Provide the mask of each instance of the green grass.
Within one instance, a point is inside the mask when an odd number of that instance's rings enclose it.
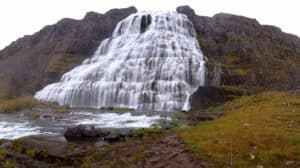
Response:
[[[254,96],[244,96],[231,102],[226,103],[214,109],[228,112],[224,116],[214,121],[210,121],[202,123],[196,126],[187,127],[180,130],[180,135],[191,151],[193,151],[195,159],[205,160],[214,164],[218,167],[229,166],[232,159],[233,167],[254,167],[258,165],[262,165],[266,167],[282,167],[286,161],[290,160],[295,161],[300,160],[300,97],[289,93],[277,92],[268,92]],[[251,160],[251,155],[254,156]]]
[[[26,96],[24,97],[20,97],[8,100],[0,101],[0,113],[7,113],[16,112],[25,109],[30,109],[38,105],[39,103],[40,102],[32,97]]]
[[[7,151],[5,149],[1,148],[0,149],[0,161],[4,161],[5,160],[7,155]]]

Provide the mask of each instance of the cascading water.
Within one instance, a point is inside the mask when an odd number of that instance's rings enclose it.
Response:
[[[188,19],[185,15],[174,12],[139,12],[129,16],[120,22],[115,29],[112,37],[105,39],[91,58],[87,59],[79,66],[64,74],[58,83],[50,84],[40,91],[36,93],[35,98],[48,101],[57,102],[61,105],[69,105],[72,107],[126,107],[140,110],[167,111],[180,110],[188,108],[188,99],[189,95],[205,82],[205,58],[202,53],[196,38],[197,36],[192,23]]]

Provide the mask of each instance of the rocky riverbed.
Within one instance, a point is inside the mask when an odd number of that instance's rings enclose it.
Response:
[[[17,139],[23,137],[35,135],[42,136],[62,136],[68,127],[72,127],[79,125],[93,126],[93,128],[107,131],[112,130],[131,130],[139,128],[146,128],[158,126],[162,126],[172,122],[172,118],[175,114],[167,113],[151,112],[121,111],[103,110],[81,109],[70,109],[63,111],[44,109],[34,110],[21,112],[12,114],[0,114],[0,139]]]
[[[152,151],[152,148],[146,144],[152,145],[163,135],[165,131],[179,124],[186,124],[187,120],[178,120],[178,113],[134,111],[129,109],[116,109],[112,108],[99,110],[95,109],[73,109],[51,105],[44,106],[46,107],[41,106],[28,110],[7,114],[0,114],[0,165],[6,167],[12,166],[17,167],[45,167],[82,166],[87,165],[87,167],[110,165],[109,161],[116,156],[120,157],[124,155],[129,155],[125,162],[136,162],[138,155],[144,155],[144,152],[140,153],[141,150]],[[126,149],[126,153],[111,155],[108,151],[117,151]],[[111,163],[119,165],[120,161],[114,161]],[[92,162],[86,159],[92,156]],[[131,163],[134,165],[143,163]]]

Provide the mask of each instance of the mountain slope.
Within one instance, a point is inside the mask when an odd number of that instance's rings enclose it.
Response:
[[[223,66],[222,84],[228,85],[241,85],[248,89],[254,90],[269,89],[293,89],[300,85],[300,38],[296,36],[282,32],[279,28],[273,26],[261,25],[254,19],[229,14],[221,13],[211,17],[199,16],[195,14],[194,10],[187,6],[182,6],[177,8],[177,11],[181,13],[186,14],[193,23],[197,31],[200,45],[204,53],[209,59],[219,63]]]
[[[68,19],[64,19],[53,25],[47,26],[38,32],[30,36],[26,36],[17,40],[0,52],[0,78],[2,79],[0,82],[0,97],[6,98],[26,94],[31,94],[46,84],[59,80],[63,73],[71,69],[82,62],[83,59],[91,56],[98,46],[101,41],[111,35],[114,28],[119,21],[128,16],[128,15],[137,11],[135,7],[130,7],[128,8],[111,10],[104,14],[100,14],[92,12],[87,13],[85,17],[81,20]]]
[[[260,25],[256,20],[240,16],[220,13],[212,17],[197,16],[191,7],[185,6],[177,7],[178,12],[186,14],[193,23],[197,32],[200,44],[202,48],[204,55],[208,57],[211,62],[220,64],[222,68],[221,85],[235,85],[253,91],[258,91],[266,89],[294,89],[298,87],[300,82],[300,39],[296,36],[285,33],[278,28],[271,26]],[[91,56],[101,41],[106,37],[110,36],[115,26],[120,20],[137,11],[135,7],[131,7],[123,9],[114,9],[104,14],[88,13],[82,20],[64,19],[53,25],[47,26],[40,31],[31,36],[26,36],[13,43],[0,52],[0,98],[6,98],[28,94],[32,94],[46,84],[59,80],[62,74],[80,63],[84,59]]]

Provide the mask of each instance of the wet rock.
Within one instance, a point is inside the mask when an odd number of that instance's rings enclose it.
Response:
[[[191,95],[189,100],[192,108],[192,110],[198,109],[202,109],[209,106],[213,105],[217,105],[224,102],[229,101],[235,98],[244,94],[242,89],[238,88],[228,87],[205,86],[201,86],[203,87],[199,87],[196,92],[195,92]]]
[[[26,138],[22,138],[15,141],[13,141],[13,147],[12,149],[19,152],[22,151],[26,153],[28,151],[33,151],[34,155],[39,155],[37,154],[42,153],[49,158],[52,157],[50,158],[63,159],[61,160],[67,159],[68,151],[68,143],[59,141],[51,140],[45,138],[39,137],[24,137]]]
[[[97,137],[98,135],[97,131],[95,130],[94,126],[88,126],[87,128],[86,126],[84,130],[83,128],[83,136],[86,137]]]
[[[113,110],[115,108],[111,107],[107,107],[106,110]]]
[[[124,141],[126,139],[126,135],[125,135],[121,133],[114,132],[112,133],[111,133],[108,135],[104,137],[104,141],[110,142],[111,143],[120,141]]]
[[[214,120],[218,117],[216,115],[204,114],[200,114],[197,116],[197,120],[200,121]]]
[[[114,109],[113,107],[101,107],[100,110],[110,110],[110,111]]]
[[[0,141],[0,148],[6,148],[11,147],[12,144],[10,140],[2,139]]]
[[[94,138],[98,137],[98,133],[95,129],[94,126],[89,126],[81,125],[77,125],[79,126],[72,127],[68,127],[65,132],[64,135],[67,138],[65,139],[70,139],[87,138]]]

